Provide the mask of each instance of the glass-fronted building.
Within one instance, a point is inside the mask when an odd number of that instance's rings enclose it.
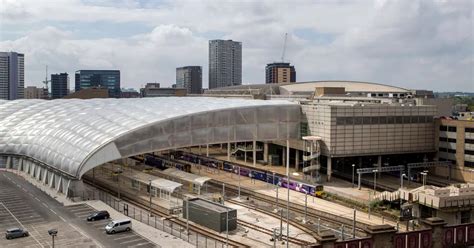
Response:
[[[176,69],[176,88],[183,88],[187,89],[187,93],[190,94],[201,94],[202,88],[202,70],[201,66],[184,66],[186,67],[181,67]]]
[[[69,93],[69,78],[67,73],[60,73],[58,74],[51,74],[51,95],[52,99],[58,99],[68,95]]]
[[[0,52],[0,99],[9,100],[24,99],[24,54],[19,53],[15,52]]]
[[[80,70],[75,73],[75,92],[88,88],[107,88],[109,91],[109,97],[115,98],[119,98],[121,94],[120,95],[121,90],[120,83],[120,70]]]

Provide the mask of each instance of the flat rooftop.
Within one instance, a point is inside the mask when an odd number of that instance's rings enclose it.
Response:
[[[212,201],[205,200],[201,198],[196,198],[188,200],[193,203],[207,209],[213,210],[213,211],[221,213],[234,210],[234,209],[227,207],[218,203],[210,202]]]

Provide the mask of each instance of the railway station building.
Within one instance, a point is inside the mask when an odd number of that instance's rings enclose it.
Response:
[[[84,100],[76,99],[0,101],[0,167],[24,171],[34,178],[67,195],[72,195],[85,190],[81,178],[85,173],[102,164],[140,154],[177,148],[201,145],[232,142],[286,140],[299,138],[300,108],[298,104],[283,100],[271,101],[198,97],[168,97],[162,98],[108,99],[92,99]]]
[[[291,141],[290,164],[300,171],[306,172],[317,171],[313,179],[319,182],[319,170],[327,175],[327,180],[331,179],[332,174],[336,171],[339,176],[350,178],[353,164],[356,169],[363,168],[405,165],[409,163],[431,161],[436,160],[437,150],[435,146],[435,117],[446,114],[446,110],[451,108],[452,101],[434,98],[431,91],[412,90],[383,84],[365,82],[343,81],[316,81],[299,83],[268,85],[235,86],[208,90],[205,95],[210,96],[240,98],[267,99],[267,100],[286,99],[298,103],[301,107],[300,139]],[[265,163],[276,165],[284,165],[286,160],[285,142],[275,141],[263,144],[263,159]],[[311,145],[309,141],[305,141],[302,137],[318,137],[317,144]],[[313,155],[309,155],[311,148]]]

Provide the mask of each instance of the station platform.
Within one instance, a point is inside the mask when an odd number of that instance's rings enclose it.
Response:
[[[120,186],[120,191],[135,195],[144,200],[149,201],[149,194],[143,190],[138,190],[132,187],[130,179],[137,178],[137,176],[154,179],[160,178],[141,171],[148,166],[137,163],[135,166],[121,166],[117,164],[107,163],[95,169],[94,178],[99,182],[105,183],[111,188],[118,189]],[[253,211],[231,203],[225,203],[225,205],[234,208],[238,210],[238,217],[242,220],[270,230],[278,225],[279,219]],[[244,243],[253,244],[257,243],[265,247],[271,247],[272,244],[270,235],[263,234],[257,230],[245,228],[238,228],[237,231],[229,232],[230,239],[236,240]],[[199,197],[199,195],[178,190],[178,197],[172,196],[168,199],[163,199],[159,197],[152,197],[152,204],[166,209],[181,208],[183,204],[182,199],[177,198],[183,195],[193,197]],[[290,236],[296,236],[309,242],[313,243],[317,241],[312,236],[305,234],[302,230],[290,225]],[[111,174],[119,168],[121,168],[120,178],[118,183]],[[92,177],[92,170],[86,173],[89,179]],[[286,247],[286,245],[280,243],[276,247]],[[292,244],[289,247],[297,247]],[[203,194],[201,197],[205,197]]]
[[[200,167],[192,167],[192,172],[198,174],[212,178],[218,181],[237,186],[239,185],[239,180],[242,188],[250,189],[276,198],[276,191],[273,185],[257,180],[253,180],[247,177],[240,176],[240,181],[238,175],[220,170],[212,169],[197,169]],[[332,183],[324,183],[325,190],[329,190],[334,192],[343,193],[348,197],[357,197],[362,201],[368,202],[369,197],[369,192],[373,192],[373,189],[363,188],[359,190],[356,188],[352,188],[352,184],[343,180],[336,179]],[[308,207],[343,217],[352,219],[353,213],[353,209],[322,199],[314,197],[308,197]],[[356,216],[357,221],[371,225],[376,225],[387,224],[396,227],[397,223],[393,221],[384,220],[383,218],[366,213],[361,211],[357,211]],[[290,202],[296,202],[304,206],[305,200],[305,194],[290,190]],[[259,165],[258,169],[263,169],[270,171],[274,170],[284,174],[286,173],[286,168],[277,166],[267,166]],[[228,157],[222,155],[222,151],[217,151],[221,149],[210,149],[209,156],[215,157],[221,159]],[[279,188],[279,199],[286,200],[287,196],[287,188]],[[296,176],[292,173],[294,169],[290,168],[290,174],[292,179],[301,179],[301,176]],[[238,163],[252,167],[251,163],[244,164],[239,161],[232,160],[231,162]],[[399,227],[402,228],[402,222]]]

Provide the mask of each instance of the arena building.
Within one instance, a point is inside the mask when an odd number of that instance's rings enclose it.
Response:
[[[357,168],[363,168],[404,165],[415,162],[431,161],[436,158],[434,117],[444,114],[438,111],[449,109],[451,102],[444,99],[435,99],[432,91],[413,90],[382,84],[366,82],[344,81],[317,81],[287,84],[271,85],[247,85],[228,87],[209,90],[204,93],[209,96],[254,98],[263,99],[287,99],[298,103],[302,108],[301,131],[300,139],[291,142],[290,163],[298,169],[312,174],[314,180],[319,181],[319,170],[326,172],[328,181],[335,170],[342,176],[350,177],[352,172],[352,164]],[[271,164],[285,164],[285,151],[283,142],[264,143],[263,160]],[[305,139],[303,137],[317,137],[317,141]]]

